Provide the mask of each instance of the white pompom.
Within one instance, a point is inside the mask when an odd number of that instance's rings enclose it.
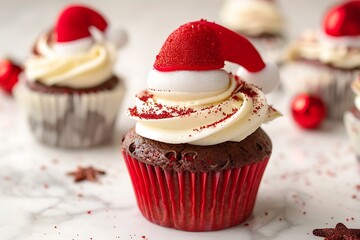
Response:
[[[264,64],[266,64],[265,68],[258,72],[252,73],[253,72],[248,72],[245,68],[241,67],[239,69],[237,73],[238,76],[246,82],[250,84],[252,84],[260,88],[261,88],[264,93],[269,93],[278,87],[280,80],[280,76],[278,68],[275,62],[267,62]]]
[[[68,42],[64,42],[58,43],[57,41],[54,45],[54,55],[57,56],[66,56],[78,54],[88,51],[88,50],[92,45],[94,41],[91,37],[85,37],[87,38],[83,38],[76,40]]]
[[[117,48],[119,48],[123,47],[126,43],[128,39],[128,36],[124,29],[118,28],[112,28],[109,26],[105,33],[105,36],[106,40],[113,42]]]

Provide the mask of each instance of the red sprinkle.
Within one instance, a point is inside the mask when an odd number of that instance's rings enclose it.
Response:
[[[180,116],[180,117],[188,115],[195,112],[195,110],[191,108],[182,108],[170,107],[165,110],[164,110],[159,113],[153,108],[143,112],[138,112],[138,110],[136,106],[128,109],[131,116],[140,117],[138,118],[145,119],[160,119],[171,118]],[[160,104],[156,104],[157,109],[160,110],[164,107]]]
[[[213,123],[203,126],[200,127],[200,131],[201,130],[208,128],[216,127],[219,123],[223,122],[232,116],[236,113],[237,109],[236,108],[234,112],[234,108],[233,111],[233,112],[229,114],[225,114],[227,115],[223,118]]]
[[[251,98],[253,98],[257,96],[257,93],[250,88],[245,88],[245,87],[241,89],[240,88],[240,92],[244,93],[246,95]]]
[[[241,99],[236,95],[235,94],[232,98],[237,101],[239,101]]]
[[[153,97],[153,94],[151,94],[147,91],[144,91],[142,96],[137,96],[141,101],[145,102],[149,101],[147,100]]]

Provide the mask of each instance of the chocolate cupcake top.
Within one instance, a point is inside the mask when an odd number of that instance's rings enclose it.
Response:
[[[225,26],[226,26],[233,30],[250,37],[282,37],[284,30],[284,19],[279,8],[277,4],[274,0],[227,0],[221,13],[221,17]]]
[[[131,129],[125,136],[123,140],[122,147],[123,151],[142,162],[152,165],[160,167],[166,170],[185,171],[199,172],[218,171],[225,169],[231,169],[254,163],[261,161],[270,156],[272,149],[271,140],[263,130],[259,128],[249,136],[240,142],[226,142],[211,146],[199,146],[188,144],[169,144],[142,137],[135,133],[135,129]]]
[[[119,31],[113,31],[109,27],[107,22],[101,14],[90,8],[78,5],[72,5],[65,8],[60,14],[55,25],[52,30],[41,35],[34,46],[34,55],[25,62],[25,76],[27,81],[32,82],[38,82],[47,86],[52,86],[67,87],[77,89],[86,89],[100,85],[111,78],[113,74],[113,68],[116,58],[116,50],[124,41],[124,34]],[[113,38],[114,32],[119,33]]]
[[[310,60],[319,62],[323,64],[342,69],[356,69],[360,68],[360,1],[345,1],[340,4],[335,6],[328,11],[324,17],[322,29],[318,31],[308,30],[297,40],[290,45],[286,54],[288,60]]]
[[[229,141],[240,142],[257,130],[261,124],[276,117],[280,114],[268,105],[264,93],[257,87],[249,82],[253,82],[270,91],[278,77],[277,69],[273,65],[265,64],[256,50],[247,39],[219,25],[202,20],[183,25],[169,36],[156,59],[153,70],[149,74],[147,89],[136,96],[136,105],[128,110],[128,115],[137,121],[135,130],[140,136],[160,142],[172,144],[187,144],[204,146],[215,145]],[[240,77],[231,74],[222,69],[225,59],[240,64],[244,67],[244,74]]]

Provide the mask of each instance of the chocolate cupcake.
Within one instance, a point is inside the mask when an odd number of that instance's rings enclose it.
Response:
[[[286,42],[284,34],[284,18],[279,7],[275,1],[261,0],[226,0],[220,16],[224,25],[229,28],[247,37],[255,46],[260,52],[265,59],[280,63],[282,56],[282,52]]]
[[[143,215],[152,222],[164,226],[189,231],[206,231],[217,230],[233,226],[244,221],[251,215],[262,176],[272,151],[271,140],[259,126],[280,114],[268,105],[264,94],[258,87],[242,80],[252,81],[269,91],[274,84],[277,70],[273,65],[265,65],[258,53],[247,39],[217,24],[202,20],[183,25],[172,33],[165,42],[148,77],[147,88],[136,96],[136,106],[128,109],[128,115],[137,121],[136,126],[125,135],[122,142],[122,151],[132,182],[138,205]],[[223,70],[225,60],[240,64],[252,73],[244,72],[242,77],[235,76]]]
[[[124,82],[113,73],[113,66],[115,62],[117,49],[124,41],[123,34],[118,31],[116,38],[104,17],[94,10],[84,6],[73,5],[65,8],[60,14],[53,30],[41,35],[34,46],[33,55],[25,62],[25,71],[20,82],[15,90],[15,97],[24,109],[30,124],[31,129],[37,139],[44,143],[52,146],[73,148],[88,147],[105,143],[111,139],[118,110],[124,94]]]
[[[285,91],[294,95],[304,92],[319,96],[327,106],[329,119],[341,120],[345,111],[347,111],[352,105],[354,95],[351,89],[351,82],[360,74],[360,1],[345,1],[340,4],[330,9],[325,16],[323,23],[323,29],[320,31],[306,31],[302,37],[292,43],[289,47],[286,54],[286,61],[281,70],[282,78],[282,83]]]

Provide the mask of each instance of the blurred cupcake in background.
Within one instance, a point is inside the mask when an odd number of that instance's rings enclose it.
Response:
[[[344,123],[354,151],[359,161],[360,159],[360,77],[357,77],[352,84],[352,88],[356,96],[354,101],[354,105],[349,111],[345,112],[344,117]]]
[[[274,0],[226,0],[220,15],[223,25],[234,31],[247,37],[255,46],[266,60],[274,61],[278,63],[281,61],[282,51],[286,43],[284,35],[284,18],[277,4]]]
[[[323,21],[323,28],[319,31],[307,31],[298,39],[291,44],[286,53],[286,62],[281,70],[283,87],[288,92],[292,94],[303,92],[319,96],[326,103],[328,110],[328,118],[341,120],[345,111],[351,107],[354,95],[351,89],[351,82],[360,74],[360,0],[354,1],[345,1],[329,10],[326,14]]]
[[[124,83],[113,72],[113,68],[116,58],[117,50],[125,41],[125,35],[123,31],[111,29],[107,21],[101,14],[90,8],[79,5],[72,5],[67,7],[61,12],[53,29],[40,36],[36,42],[33,50],[33,54],[25,63],[25,71],[20,82],[15,90],[15,97],[25,111],[32,131],[37,139],[44,143],[52,146],[76,148],[81,147],[88,147],[108,142],[111,138],[116,117],[124,92]]]

